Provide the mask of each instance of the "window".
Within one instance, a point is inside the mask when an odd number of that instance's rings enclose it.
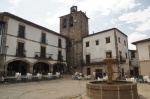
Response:
[[[86,42],[86,47],[89,47],[89,42]]]
[[[63,21],[63,28],[66,28],[67,26],[66,22],[66,18],[64,18]]]
[[[42,46],[41,47],[41,58],[45,58],[46,56],[46,48]]]
[[[97,40],[95,41],[96,45],[99,45],[99,40]]]
[[[120,69],[122,70],[122,76],[124,76],[124,68]]]
[[[71,15],[69,18],[69,26],[72,27],[73,27],[73,17]]]
[[[41,43],[46,43],[46,35],[47,34],[43,33],[41,35]]]
[[[91,69],[89,68],[87,68],[87,75],[91,75]]]
[[[122,60],[122,51],[119,51],[119,56],[121,62]]]
[[[86,55],[86,64],[89,64],[90,62],[90,55]]]
[[[126,41],[124,39],[124,44],[126,47]]]
[[[58,47],[61,48],[61,39],[58,39]]]
[[[126,60],[128,57],[126,52],[125,51]]]
[[[106,52],[106,59],[108,54],[109,54],[111,59],[112,57],[112,53],[113,52],[110,51]]]
[[[19,56],[24,56],[25,55],[24,44],[25,43],[19,42],[18,43],[18,49],[16,51],[16,55]]]
[[[120,37],[118,37],[118,41],[120,44]]]
[[[25,38],[25,26],[19,25],[19,30],[18,37],[23,38]]]
[[[106,43],[110,43],[110,37],[107,37],[106,39]]]
[[[60,51],[58,51],[58,60],[61,61],[62,59],[62,52]]]
[[[131,51],[131,59],[134,58],[135,58],[135,52],[133,51]]]

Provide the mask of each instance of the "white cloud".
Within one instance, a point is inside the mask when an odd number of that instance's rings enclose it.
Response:
[[[82,11],[87,11],[88,16],[91,18],[93,18],[93,15],[108,15],[113,12],[117,13],[118,12],[121,10],[125,10],[130,9],[138,5],[138,4],[135,3],[135,0],[55,0],[55,2],[62,3],[62,5],[65,5],[69,7],[74,5],[74,4],[80,7],[81,10],[82,8]]]
[[[128,26],[127,28],[131,30],[134,30],[134,27]]]
[[[19,3],[21,0],[9,0],[9,2],[12,6],[12,8],[17,8]]]
[[[118,20],[116,19],[112,19],[111,22],[111,24],[116,24],[114,23]]]
[[[138,32],[134,32],[136,33],[133,33],[129,35],[128,34],[128,39],[129,49],[136,49],[135,45],[131,44],[133,42],[147,38],[148,38],[148,35],[139,33]]]
[[[149,8],[142,10],[144,11],[139,10],[135,12],[126,13],[122,15],[118,18],[120,21],[125,21],[127,23],[131,23],[140,22],[144,22],[150,18],[150,7],[147,7]]]
[[[140,23],[136,29],[138,31],[145,31],[150,30],[150,19],[145,22],[141,24]]]

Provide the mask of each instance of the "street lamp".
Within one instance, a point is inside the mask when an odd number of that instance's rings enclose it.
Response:
[[[6,59],[7,49],[10,47],[6,46],[5,47],[5,54],[4,67],[4,78],[6,76],[5,71],[6,63]]]

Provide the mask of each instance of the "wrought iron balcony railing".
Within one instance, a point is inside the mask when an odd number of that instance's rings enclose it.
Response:
[[[58,55],[58,59],[56,60],[60,61],[63,61],[63,56],[62,55]]]
[[[35,52],[35,58],[48,59],[53,60],[52,55],[54,54],[43,53],[39,52]]]
[[[19,57],[26,57],[26,50],[16,49],[16,56]]]

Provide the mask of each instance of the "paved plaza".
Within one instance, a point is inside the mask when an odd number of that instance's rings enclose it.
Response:
[[[85,99],[87,98],[85,94],[86,88],[86,82],[89,82],[89,80],[73,80],[71,79],[71,75],[65,75],[64,78],[52,80],[44,81],[33,82],[21,83],[10,83],[0,84],[0,99]],[[138,94],[139,92],[140,99],[150,99],[150,85],[148,84],[138,83]]]

